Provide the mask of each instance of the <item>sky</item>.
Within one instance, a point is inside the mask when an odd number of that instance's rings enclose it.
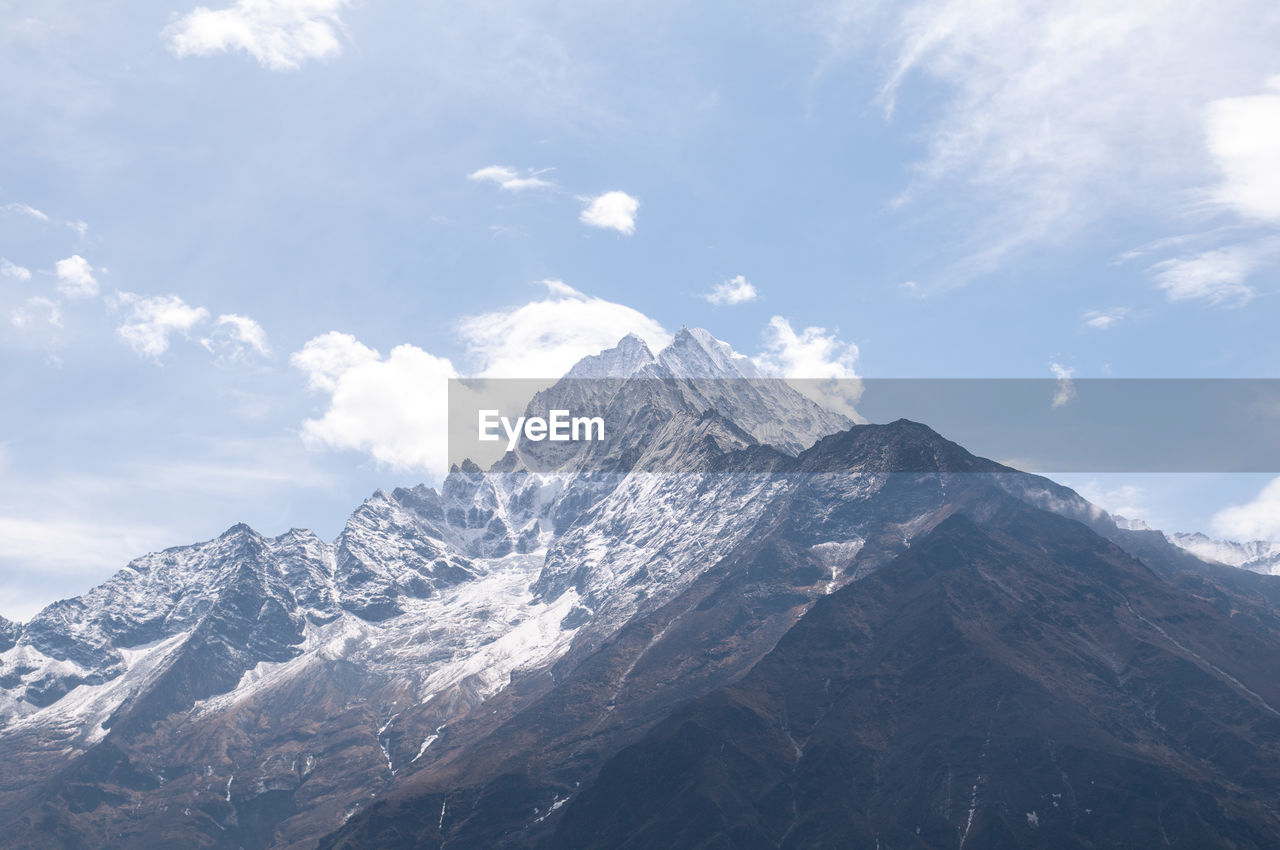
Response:
[[[1280,7],[1269,1],[960,0],[785,2],[382,2],[378,0],[123,0],[111,4],[0,0],[0,614],[23,620],[54,599],[81,593],[142,552],[212,537],[241,520],[269,535],[307,526],[332,539],[349,513],[375,489],[438,481],[445,377],[549,377],[632,331],[659,347],[681,326],[703,327],[760,363],[793,377],[1269,378],[1280,372]],[[1100,504],[1169,529],[1280,538],[1280,486],[1273,475],[1072,475],[1061,478]]]

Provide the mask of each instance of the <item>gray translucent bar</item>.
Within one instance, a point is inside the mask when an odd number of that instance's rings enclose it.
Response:
[[[484,468],[577,471],[623,471],[643,457],[649,471],[663,471],[663,458],[670,458],[669,472],[687,470],[687,451],[677,442],[712,437],[728,444],[734,426],[741,426],[743,442],[779,445],[788,433],[804,435],[786,451],[792,455],[823,434],[867,423],[890,423],[902,418],[923,424],[975,454],[1027,471],[1078,472],[1280,472],[1280,379],[863,379],[851,380],[595,379],[450,381],[449,395],[449,459],[460,466],[467,458]],[[604,440],[529,440],[521,430],[513,453],[505,458],[508,432],[498,424],[496,440],[479,440],[480,410],[494,410],[514,424],[519,416],[550,418],[557,408],[571,419],[603,419]],[[815,413],[818,405],[851,415],[848,421],[826,419]],[[758,452],[750,463],[769,465]],[[662,427],[678,417],[680,427]]]

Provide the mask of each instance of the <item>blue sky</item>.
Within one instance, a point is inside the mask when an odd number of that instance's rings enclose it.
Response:
[[[431,480],[437,397],[417,389],[449,374],[545,375],[630,329],[658,342],[683,324],[705,327],[743,352],[802,377],[1053,377],[1055,366],[1078,377],[1271,377],[1280,369],[1280,58],[1280,10],[1271,2],[1012,2],[402,3],[299,0],[65,2],[0,0],[0,390],[0,614],[21,618],[56,597],[81,592],[142,551],[213,536],[240,519],[271,535],[301,525],[333,537],[347,514],[372,489]],[[1254,522],[1217,529],[1280,535],[1280,509],[1259,496],[1269,476],[1074,476],[1068,481],[1107,507],[1134,510],[1169,528],[1211,530],[1221,508],[1250,504]]]

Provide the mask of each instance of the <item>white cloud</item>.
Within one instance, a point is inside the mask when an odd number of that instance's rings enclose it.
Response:
[[[537,188],[549,188],[555,186],[553,182],[543,179],[539,175],[544,172],[526,171],[523,175],[512,167],[493,165],[478,170],[467,176],[469,180],[483,182],[493,182],[505,190],[514,191]]]
[[[857,421],[862,421],[855,407],[863,389],[855,369],[860,352],[856,344],[839,340],[835,333],[821,327],[807,327],[797,333],[788,320],[780,316],[773,316],[765,327],[763,351],[752,360],[763,374],[793,379],[795,388],[824,406],[845,414]]]
[[[665,346],[672,338],[659,323],[640,312],[624,305],[585,295],[560,281],[543,281],[551,297],[505,311],[497,311],[467,318],[460,323],[459,331],[476,366],[475,372],[478,377],[525,378],[558,378],[582,358],[613,346],[628,333],[636,333],[655,351]]]
[[[927,298],[927,293],[924,288],[916,281],[908,280],[902,282],[899,287],[903,293],[909,297],[921,300]]]
[[[963,225],[955,278],[971,276],[999,264],[1009,252],[1036,242],[1061,242],[1100,218],[1138,208],[1159,215],[1186,210],[1214,179],[1214,160],[1205,149],[1203,117],[1209,103],[1256,89],[1257,81],[1276,72],[1274,44],[1280,35],[1280,23],[1269,0],[1249,0],[1227,5],[1209,0],[1067,0],[919,0],[897,3],[831,0],[821,24],[837,55],[870,49],[888,57],[880,100],[892,121],[897,103],[912,99],[911,115],[926,114],[925,151],[900,201],[923,213],[934,213]],[[1274,129],[1272,103],[1229,101],[1209,112],[1239,147],[1223,149],[1218,165],[1236,164],[1242,181],[1273,173],[1277,147],[1262,148]],[[1221,197],[1268,216],[1280,207],[1280,193],[1259,182],[1240,192],[1231,178]]]
[[[378,361],[380,357],[377,351],[362,344],[352,335],[334,331],[312,339],[302,350],[291,355],[291,363],[308,375],[308,384],[311,389],[332,393],[336,390],[339,378],[361,364]]]
[[[1171,301],[1202,299],[1212,303],[1229,303],[1242,304],[1254,297],[1256,291],[1247,281],[1280,247],[1280,242],[1273,240],[1261,240],[1254,243],[1244,243],[1168,260],[1153,265],[1150,270],[1157,284]]]
[[[841,341],[832,333],[821,327],[808,327],[797,333],[788,320],[780,316],[773,316],[766,327],[763,352],[753,360],[766,373],[785,377],[806,378],[857,378],[855,365],[860,353],[856,344]]]
[[[112,309],[128,309],[125,320],[117,329],[118,336],[139,355],[158,360],[168,349],[174,333],[190,338],[196,329],[210,323],[210,313],[205,307],[189,305],[178,295],[144,297],[130,292],[116,292],[108,301]],[[251,354],[265,357],[271,354],[266,332],[259,323],[250,317],[234,314],[220,314],[203,336],[197,338],[200,345],[223,362],[243,361]]]
[[[309,446],[363,451],[388,467],[442,474],[447,463],[447,379],[459,376],[451,362],[411,345],[396,346],[386,358],[348,333],[331,332],[313,339],[291,357],[291,363],[306,374],[309,387],[330,397],[322,416],[303,422],[303,437]],[[468,317],[458,328],[472,365],[471,376],[490,378],[558,378],[582,358],[612,347],[627,333],[637,333],[656,351],[672,339],[658,323],[630,307],[585,295],[560,281],[544,281],[550,296],[512,309]]]
[[[47,222],[51,219],[47,214],[38,209],[24,203],[18,202],[10,202],[5,207],[6,210],[12,212],[43,222]]]
[[[262,356],[269,356],[271,352],[265,331],[260,324],[251,318],[234,314],[223,314],[218,317],[212,334],[200,342],[212,353],[232,359],[241,359],[248,351],[253,351]]]
[[[194,328],[209,318],[209,312],[203,307],[193,307],[185,303],[179,296],[173,295],[142,297],[132,293],[120,292],[114,298],[115,307],[128,307],[129,312],[125,322],[116,330],[120,338],[141,356],[157,359],[168,349],[170,336],[175,333],[186,335]]]
[[[49,326],[62,327],[61,313],[59,305],[50,299],[40,296],[34,296],[26,299],[21,307],[14,310],[11,315],[11,323],[16,327],[21,328],[30,327],[38,318],[42,311]]]
[[[2,276],[24,281],[31,279],[31,272],[26,268],[15,264],[6,258],[0,257],[0,276]]]
[[[1097,330],[1107,330],[1113,327],[1125,318],[1130,312],[1128,308],[1118,307],[1105,310],[1088,311],[1083,315],[1082,320],[1087,327]]]
[[[580,221],[592,227],[615,230],[624,235],[632,235],[635,231],[635,218],[639,203],[637,199],[621,191],[611,191],[585,200],[589,202],[580,215]]]
[[[95,296],[98,292],[98,283],[93,274],[93,268],[84,258],[77,254],[62,260],[58,260],[55,265],[56,273],[59,282],[57,287],[59,292],[66,296],[74,298]]]
[[[201,5],[164,30],[169,46],[176,56],[204,55],[242,49],[268,69],[276,71],[296,70],[306,61],[331,57],[342,50],[337,33],[343,27],[338,13],[346,4],[346,0],[238,0],[232,7],[214,10]]]
[[[1073,380],[1074,370],[1061,364],[1054,362],[1050,364],[1050,369],[1057,381],[1051,407],[1056,408],[1062,407],[1076,398],[1076,391]]]
[[[1144,488],[1126,484],[1108,487],[1095,479],[1074,487],[1078,493],[1090,502],[1101,507],[1109,513],[1131,520],[1148,520],[1151,516],[1151,511],[1148,505],[1148,494]]]
[[[717,285],[711,292],[700,297],[716,306],[740,304],[758,299],[759,295],[754,285],[747,281],[744,276],[739,275]]]
[[[449,360],[432,355],[412,345],[397,345],[385,359],[349,334],[331,332],[311,340],[290,359],[293,365],[307,373],[309,386],[330,394],[328,408],[321,417],[303,422],[303,439],[310,448],[324,447],[368,452],[377,462],[396,469],[442,474],[447,464],[447,381],[457,375]]]
[[[1209,104],[1206,120],[1209,150],[1223,175],[1223,182],[1215,193],[1216,199],[1246,218],[1280,224],[1280,76],[1268,80],[1274,93],[1221,99]]]
[[[70,519],[40,519],[0,516],[0,561],[29,564],[34,563],[51,573],[69,575],[89,574],[105,566],[117,567],[147,550],[158,530],[148,526],[124,527],[118,522],[91,523]]]
[[[1211,521],[1214,531],[1225,538],[1240,541],[1248,541],[1258,539],[1280,540],[1280,478],[1276,478],[1266,485],[1254,500],[1244,505],[1229,507],[1217,513]]]

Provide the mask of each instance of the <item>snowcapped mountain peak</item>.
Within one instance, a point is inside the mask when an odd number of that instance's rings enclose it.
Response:
[[[313,531],[309,529],[294,527],[275,538],[272,542],[279,543],[286,541],[295,541],[305,543],[313,541],[320,541],[319,536]]]
[[[824,436],[845,429],[852,423],[845,417],[809,399],[783,379],[762,376],[750,359],[703,329],[683,327],[656,357],[640,337],[628,334],[612,349],[581,359],[562,380],[535,395],[526,409],[526,415],[545,415],[547,410],[562,409],[602,417],[611,430],[607,444],[557,444],[522,440],[513,453],[494,464],[492,472],[511,472],[519,469],[562,472],[623,471],[638,467],[657,472],[664,462],[674,464],[689,451],[703,458],[711,445],[740,446],[743,438],[770,446],[794,456]],[[733,435],[706,443],[706,425],[695,425],[710,410],[722,416]],[[450,479],[471,477],[465,464],[454,469]],[[445,495],[463,483],[451,480],[445,483]]]
[[[619,342],[618,347],[631,346],[633,347],[637,345],[646,349],[647,351],[648,347],[641,336],[633,332],[628,332]]]
[[[655,361],[655,357],[643,339],[634,333],[629,333],[620,340],[615,347],[603,351],[599,354],[587,356],[578,362],[564,377],[572,379],[622,379],[630,377],[643,368]]]
[[[670,344],[659,353],[658,362],[677,378],[704,379],[732,379],[755,378],[761,377],[749,357],[738,353],[728,344],[716,338],[705,329],[682,327]]]
[[[261,541],[267,539],[246,523],[238,522],[228,528],[215,539],[218,541],[224,541],[233,542],[241,540],[252,540]]]
[[[1213,561],[1263,574],[1280,575],[1280,542],[1260,540],[1241,542],[1214,539],[1200,532],[1166,534],[1169,541],[1204,560]]]

